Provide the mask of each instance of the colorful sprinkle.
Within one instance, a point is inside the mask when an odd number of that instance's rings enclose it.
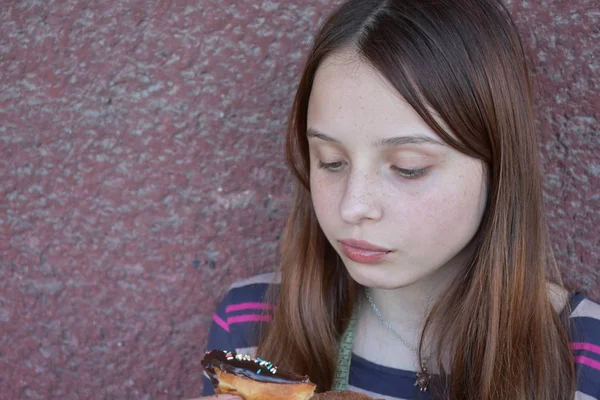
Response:
[[[223,350],[223,354],[224,353],[227,360],[234,360],[252,362],[258,364],[259,368],[257,369],[256,374],[262,374],[263,369],[272,373],[276,375],[278,367],[269,361],[264,360],[259,357],[254,358],[248,355],[236,353],[231,351]]]

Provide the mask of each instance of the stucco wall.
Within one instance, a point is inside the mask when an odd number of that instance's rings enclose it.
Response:
[[[282,156],[284,126],[302,61],[316,27],[333,4],[329,1],[275,1],[191,0],[163,1],[3,0],[0,9],[0,391],[2,399],[170,399],[198,396],[201,390],[201,359],[213,308],[229,282],[273,269],[277,259],[277,243],[292,192]],[[597,0],[514,1],[510,5],[537,64],[539,128],[545,173],[545,189],[554,247],[568,282],[600,299],[599,259],[600,143],[598,112],[600,105],[600,14]]]

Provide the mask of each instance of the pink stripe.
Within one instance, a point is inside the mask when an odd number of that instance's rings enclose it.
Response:
[[[231,312],[245,310],[249,309],[253,309],[266,310],[274,308],[271,304],[255,302],[246,302],[248,303],[243,303],[230,305],[226,307],[226,312],[229,313]]]
[[[574,359],[576,363],[578,363],[586,365],[595,369],[600,370],[600,362],[584,356],[578,356],[574,357]]]
[[[213,321],[215,322],[222,328],[227,332],[230,332],[229,326],[227,322],[226,322],[215,313],[214,315],[213,313]]]
[[[230,317],[227,319],[227,323],[230,324],[238,323],[251,322],[259,321],[260,322],[267,322],[271,320],[271,316],[267,315],[249,314],[250,315],[245,315]]]
[[[571,349],[576,350],[584,350],[592,352],[598,354],[600,354],[600,346],[589,343],[581,342],[572,342],[574,343],[570,343],[570,345]]]

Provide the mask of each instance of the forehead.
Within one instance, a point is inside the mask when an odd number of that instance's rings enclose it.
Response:
[[[362,137],[375,138],[383,138],[400,134],[405,130],[413,130],[418,129],[420,133],[436,138],[435,134],[414,110],[378,71],[351,51],[347,50],[332,55],[325,59],[318,69],[313,84],[308,107],[308,126],[323,132],[344,136],[360,132]]]

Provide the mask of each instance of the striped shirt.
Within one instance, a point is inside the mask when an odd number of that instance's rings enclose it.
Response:
[[[239,353],[255,355],[258,338],[258,327],[270,320],[271,316],[263,311],[272,309],[273,305],[265,303],[264,298],[268,285],[278,283],[273,281],[274,273],[257,276],[234,284],[214,313],[206,350],[234,350]],[[588,299],[583,293],[572,293],[570,297],[572,329],[570,333],[570,346],[573,352],[577,376],[577,389],[575,400],[600,400],[600,305]],[[413,399],[432,399],[428,392],[423,393],[414,387],[415,371],[400,370],[377,364],[353,354],[351,362],[348,390],[364,393],[372,397],[392,400]],[[203,395],[215,394],[210,381],[205,376]]]

